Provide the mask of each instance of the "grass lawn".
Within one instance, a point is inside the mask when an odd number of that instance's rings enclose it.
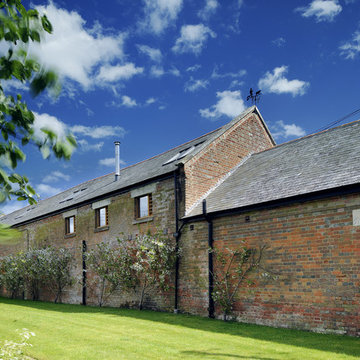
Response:
[[[0,298],[0,340],[18,340],[16,329],[26,328],[37,334],[31,340],[33,347],[26,350],[28,355],[36,359],[77,359],[194,359],[251,359],[262,360],[285,359],[322,359],[326,360],[335,359],[360,359],[360,339],[341,336],[315,334],[306,332],[235,323],[225,323],[221,321],[191,316],[155,312],[107,308],[99,308],[15,300]]]

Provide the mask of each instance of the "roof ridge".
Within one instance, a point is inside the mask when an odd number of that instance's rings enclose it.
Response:
[[[186,142],[176,146],[170,149],[158,154],[151,157],[125,167],[120,170],[124,171],[126,169],[130,168],[162,155],[181,147],[187,144],[202,138],[203,137],[207,136],[221,129],[221,128],[227,124],[224,125],[218,128]],[[53,198],[64,192],[69,191],[76,188],[93,181],[115,174],[115,170],[114,172],[108,173],[82,182],[78,184],[64,190],[56,194],[40,200],[38,202],[36,205],[43,201]],[[25,207],[22,208],[15,211],[26,209],[25,208]]]
[[[276,145],[271,148],[267,149],[254,153],[254,155],[256,155],[282,147],[296,142],[301,141],[308,138],[321,135],[328,132],[337,130],[340,128],[354,125],[356,123],[360,123],[360,119],[344,124],[331,128],[327,129],[314,133],[306,135],[302,137],[298,138]]]

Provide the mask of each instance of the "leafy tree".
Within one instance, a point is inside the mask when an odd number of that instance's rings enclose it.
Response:
[[[244,244],[234,250],[227,247],[223,249],[217,249],[215,248],[209,251],[213,252],[215,260],[213,278],[214,279],[212,297],[214,301],[220,308],[223,314],[224,321],[232,313],[234,304],[237,299],[237,296],[240,288],[249,287],[255,284],[255,281],[251,274],[260,269],[262,270],[262,275],[266,277],[272,277],[273,275],[263,267],[263,257],[265,249],[264,245],[260,246],[257,248],[248,248]]]
[[[43,139],[35,138],[33,129],[34,115],[23,100],[21,95],[14,96],[5,94],[6,81],[10,80],[28,84],[32,93],[35,97],[46,89],[54,89],[58,88],[57,76],[54,72],[46,69],[36,60],[28,56],[26,49],[32,42],[40,42],[43,34],[52,32],[52,26],[45,14],[40,16],[36,9],[26,10],[19,0],[0,0],[0,40],[8,45],[7,53],[0,57],[0,162],[0,203],[14,197],[20,200],[26,200],[31,204],[36,202],[36,194],[27,177],[14,172],[19,161],[24,161],[26,157],[22,149],[26,144],[31,143],[38,147],[46,159],[52,153],[59,158],[69,159],[76,144],[73,135],[68,135],[65,140],[60,138],[49,129],[42,129],[44,135]]]

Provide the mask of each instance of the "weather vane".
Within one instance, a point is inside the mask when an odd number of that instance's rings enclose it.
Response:
[[[261,90],[256,91],[254,96],[254,94],[253,90],[254,89],[250,88],[249,93],[246,100],[249,101],[251,98],[251,102],[256,105],[257,104],[259,103],[261,95]]]

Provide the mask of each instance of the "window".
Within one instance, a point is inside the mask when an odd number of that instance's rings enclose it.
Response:
[[[95,210],[95,226],[96,228],[103,227],[108,225],[108,210],[107,206],[105,207],[99,208]]]
[[[135,198],[135,218],[141,218],[148,217],[152,215],[152,197],[151,193],[146,195]]]
[[[75,216],[71,216],[66,218],[65,219],[65,235],[75,234]]]

